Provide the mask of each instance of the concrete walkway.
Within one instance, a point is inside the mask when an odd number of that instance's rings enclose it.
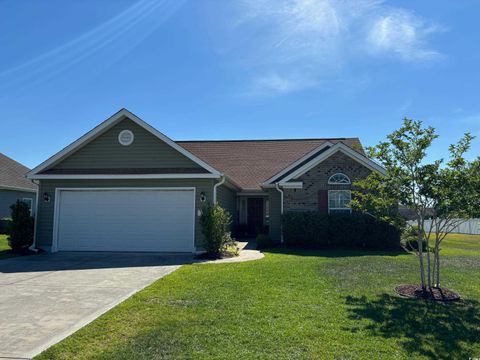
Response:
[[[237,245],[240,253],[239,256],[234,257],[215,260],[201,261],[202,264],[211,264],[232,263],[250,261],[262,259],[265,255],[258,250],[256,250],[254,245],[250,242],[238,242]]]
[[[105,253],[59,253],[46,255],[37,255],[0,260],[0,358],[17,359],[30,358],[71,334],[146,286],[179,268],[183,264],[192,262],[191,256],[170,256],[140,253],[131,254]]]

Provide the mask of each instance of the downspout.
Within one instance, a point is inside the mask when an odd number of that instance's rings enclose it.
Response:
[[[38,250],[36,247],[36,240],[37,226],[37,222],[38,216],[37,218],[39,203],[39,198],[40,184],[36,182],[32,179],[31,181],[36,185],[37,185],[36,200],[35,206],[34,221],[34,227],[33,242],[31,246],[29,248],[30,251],[38,252]]]
[[[227,178],[223,175],[221,175],[221,180],[217,183],[214,185],[213,192],[213,204],[215,205],[217,202],[217,188],[225,183],[226,179]]]
[[[278,182],[274,184],[278,192],[280,192],[280,203],[281,217],[283,216],[284,210],[284,192],[280,187]],[[284,242],[283,235],[283,232],[282,219],[280,220],[280,224],[281,238],[280,236],[281,244],[285,243]]]

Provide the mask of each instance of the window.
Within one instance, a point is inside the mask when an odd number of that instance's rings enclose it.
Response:
[[[33,199],[31,198],[24,198],[23,197],[22,202],[26,203],[29,207],[30,213],[30,215],[32,215]]]
[[[246,224],[247,222],[247,202],[245,198],[241,198],[240,200],[239,219],[239,224]]]
[[[349,206],[351,199],[351,190],[330,190],[328,193],[328,198],[329,210],[328,208],[330,214],[335,213],[351,213],[351,209]]]
[[[340,185],[351,184],[350,180],[345,174],[341,173],[336,173],[329,178],[328,183],[328,184],[335,185]]]
[[[265,220],[266,224],[269,224],[270,212],[270,210],[269,199],[265,199]]]

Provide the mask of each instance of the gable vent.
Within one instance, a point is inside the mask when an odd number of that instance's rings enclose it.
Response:
[[[129,130],[123,130],[119,133],[118,138],[118,140],[121,145],[126,146],[127,146],[133,143],[134,139],[134,134]]]

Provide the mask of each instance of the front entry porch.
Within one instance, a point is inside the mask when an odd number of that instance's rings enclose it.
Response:
[[[235,236],[238,238],[254,238],[259,234],[268,234],[269,228],[268,230],[269,222],[270,204],[268,195],[250,196],[243,196],[239,195],[237,198],[237,215],[235,221]]]

